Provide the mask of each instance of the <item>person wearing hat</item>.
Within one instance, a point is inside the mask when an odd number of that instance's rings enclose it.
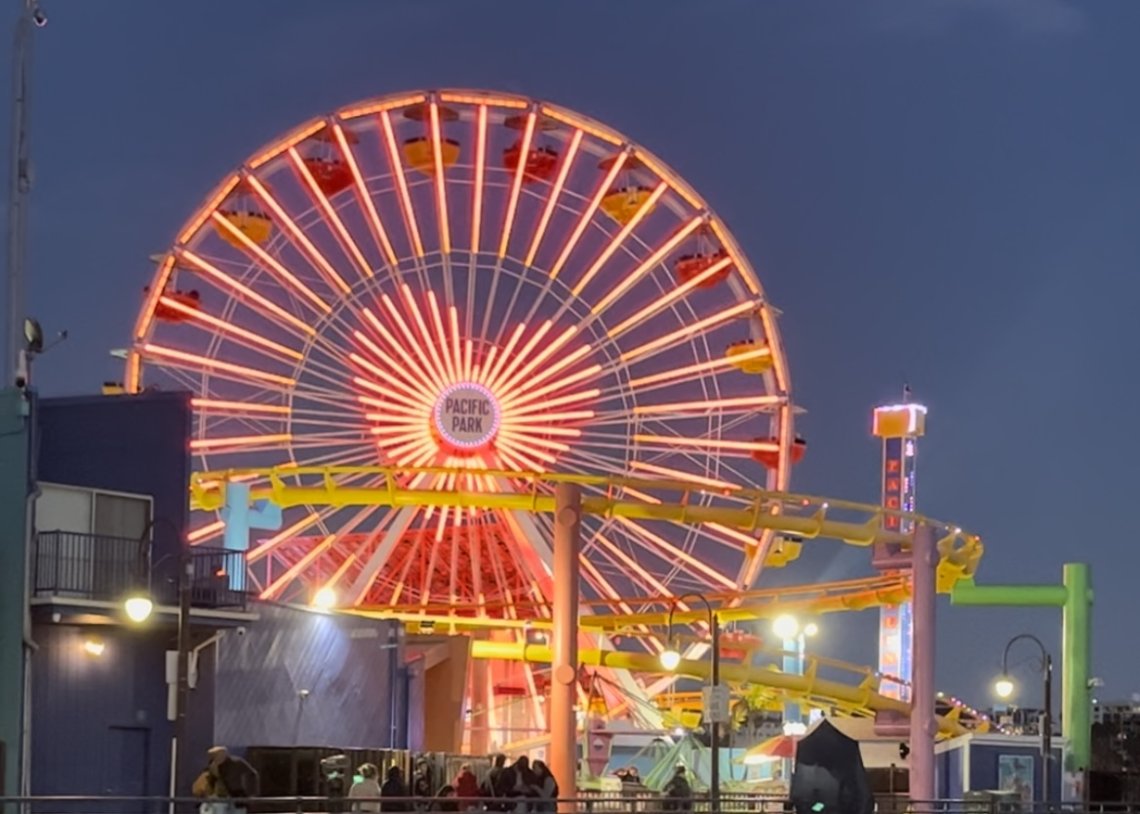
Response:
[[[242,759],[231,755],[224,746],[215,746],[207,752],[208,762],[207,767],[195,781],[192,789],[194,796],[215,801],[225,801],[225,805],[214,804],[213,808],[214,814],[243,810],[248,799],[256,796],[258,792],[258,774],[249,763]]]

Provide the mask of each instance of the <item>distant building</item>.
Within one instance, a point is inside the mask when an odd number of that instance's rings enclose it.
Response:
[[[1140,733],[1140,696],[1134,696],[1130,701],[1093,702],[1093,724],[1101,724],[1107,727],[1132,734]]]

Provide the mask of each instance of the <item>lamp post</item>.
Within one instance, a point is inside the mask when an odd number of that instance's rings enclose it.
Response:
[[[797,618],[789,614],[781,614],[774,619],[772,625],[773,632],[782,642],[784,673],[803,676],[805,666],[806,638],[814,636],[818,633],[818,625],[812,621],[802,625]],[[789,725],[802,725],[802,713],[798,702],[786,700],[783,712],[785,731]],[[782,767],[786,777],[790,780],[793,766],[793,758],[785,758]]]
[[[661,653],[660,660],[662,667],[671,672],[679,666],[681,659],[680,653],[672,646],[673,618],[678,603],[688,599],[695,599],[703,603],[708,613],[708,624],[710,629],[712,653],[711,660],[711,672],[710,709],[711,713],[710,740],[710,810],[715,813],[720,811],[719,753],[720,739],[720,714],[717,708],[717,700],[720,684],[720,631],[716,612],[706,597],[696,593],[687,593],[675,598],[668,614],[667,635],[668,648]]]
[[[1008,658],[1012,646],[1022,640],[1032,641],[1040,649],[1041,657],[1040,666],[1043,674],[1044,712],[1040,728],[1041,739],[1042,779],[1041,801],[1048,804],[1051,794],[1052,703],[1052,657],[1039,639],[1031,634],[1019,634],[1010,640],[1003,651],[1001,676],[995,683],[994,688],[997,695],[1005,700],[1011,697],[1016,686],[1010,677],[1008,667]]]
[[[152,532],[157,525],[167,526],[174,534],[178,547],[177,553],[178,567],[177,585],[179,606],[177,625],[177,652],[174,731],[171,742],[170,769],[170,798],[176,797],[178,789],[179,748],[186,742],[186,716],[189,687],[190,622],[193,564],[189,547],[184,541],[182,530],[168,518],[158,517],[148,522],[139,538],[139,564],[142,574],[140,580],[145,586],[146,594],[131,594],[123,604],[129,618],[136,623],[146,622],[153,610],[154,600],[151,584],[153,566],[159,564],[151,562],[153,543]]]

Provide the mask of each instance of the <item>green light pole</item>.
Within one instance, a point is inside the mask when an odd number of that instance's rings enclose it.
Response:
[[[1069,749],[1066,770],[1087,773],[1091,763],[1090,640],[1093,596],[1089,566],[1085,563],[1066,563],[1063,568],[1063,581],[1061,585],[1030,585],[976,586],[971,579],[958,583],[951,592],[951,604],[966,606],[1039,607],[1061,607],[1063,619],[1062,646],[1062,735],[1068,739]]]

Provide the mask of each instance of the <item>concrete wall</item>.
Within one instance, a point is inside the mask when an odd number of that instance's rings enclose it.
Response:
[[[215,731],[218,742],[238,750],[253,746],[327,746],[341,748],[402,748],[406,743],[402,626],[396,623],[273,605],[254,605],[259,618],[242,637],[231,632],[219,643]]]

